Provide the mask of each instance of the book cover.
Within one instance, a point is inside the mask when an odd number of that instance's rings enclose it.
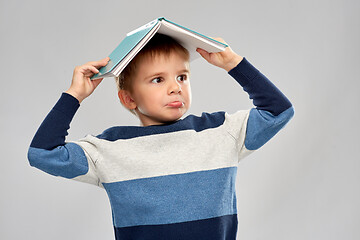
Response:
[[[200,55],[195,52],[196,48],[202,48],[209,52],[219,52],[224,50],[227,46],[226,44],[219,42],[211,38],[177,24],[168,20],[163,17],[160,17],[128,33],[125,37],[109,56],[110,60],[107,65],[99,69],[99,73],[95,74],[91,79],[95,79],[107,77],[115,77],[119,76],[121,72],[127,65],[155,34],[155,33],[159,33],[167,35],[175,39],[189,51],[190,55],[190,62]]]

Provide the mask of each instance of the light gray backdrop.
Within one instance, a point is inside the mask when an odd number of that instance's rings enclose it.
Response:
[[[86,62],[106,57],[129,31],[157,17],[162,16],[207,35],[223,37],[237,53],[244,56],[266,75],[285,93],[295,106],[295,117],[272,141],[240,163],[238,172],[237,185],[239,228],[238,239],[298,240],[309,239],[340,240],[360,240],[360,198],[359,109],[359,82],[360,4],[357,0],[281,1],[254,0],[250,1],[196,1],[192,0],[174,1],[96,1],[92,0],[72,1],[37,0],[29,1],[10,1],[0,0],[0,55],[1,83],[0,108],[1,156],[0,239],[113,239],[110,205],[104,190],[93,186],[51,176],[29,166],[26,155],[29,144],[39,125],[60,96],[70,85],[73,68]],[[203,111],[225,110],[229,112],[250,108],[252,104],[248,97],[226,72],[198,59],[192,63],[193,104],[189,113],[199,114]],[[96,134],[113,125],[137,125],[138,121],[122,107],[118,100],[113,79],[105,79],[92,96],[84,101],[72,124],[68,140],[76,140],[89,133]]]

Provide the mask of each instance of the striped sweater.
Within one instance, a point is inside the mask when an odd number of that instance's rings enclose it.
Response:
[[[204,113],[200,116],[190,115],[171,124],[148,126],[120,126],[109,128],[98,136],[88,135],[78,141],[64,142],[71,122],[79,106],[79,102],[72,96],[64,93],[47,116],[36,133],[28,151],[28,157],[30,164],[50,174],[93,184],[105,189],[110,200],[116,239],[234,239],[237,231],[237,213],[235,189],[236,172],[239,160],[262,146],[280,130],[292,118],[294,111],[290,102],[269,80],[244,58],[229,74],[243,87],[256,107],[251,109],[229,114],[225,112]]]

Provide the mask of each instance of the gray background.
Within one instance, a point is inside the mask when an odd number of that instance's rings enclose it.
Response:
[[[126,33],[157,17],[162,16],[207,35],[223,37],[237,53],[244,56],[267,76],[285,93],[295,106],[295,117],[275,138],[258,151],[242,161],[239,166],[237,185],[239,228],[238,239],[302,239],[360,239],[360,198],[359,125],[359,82],[360,2],[355,0],[249,1],[129,1],[96,1],[92,0],[72,1],[8,1],[0,0],[0,49],[1,83],[0,106],[1,158],[0,239],[113,239],[113,232],[110,207],[105,191],[94,186],[54,177],[29,166],[27,160],[27,148],[39,125],[60,96],[70,85],[73,70],[75,66],[107,56],[123,38]],[[252,104],[248,97],[226,72],[198,59],[192,63],[193,104],[189,113],[199,114],[203,111],[225,110],[229,112],[250,108]],[[76,140],[89,133],[96,134],[113,125],[137,125],[138,121],[122,107],[117,98],[115,82],[110,78],[104,80],[92,96],[84,101],[73,122],[68,140]]]

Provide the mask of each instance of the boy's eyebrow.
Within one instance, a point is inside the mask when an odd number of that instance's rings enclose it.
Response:
[[[163,72],[157,72],[159,73],[155,73],[144,78],[144,80],[152,78],[156,76],[162,75],[165,73]]]
[[[180,71],[178,72],[185,73],[190,73],[189,69],[183,69]]]
[[[155,73],[144,78],[144,80],[148,79],[161,75],[165,74],[165,72],[159,72]],[[191,72],[187,69],[183,69],[179,71],[177,72],[179,73],[187,73]]]

